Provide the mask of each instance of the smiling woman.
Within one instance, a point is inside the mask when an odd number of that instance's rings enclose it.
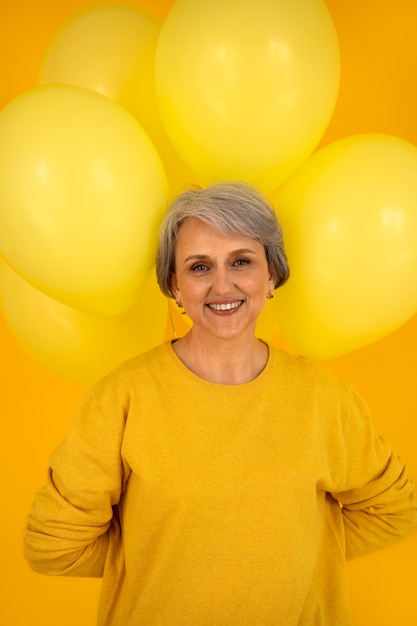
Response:
[[[40,573],[103,578],[98,624],[104,626],[117,624],[195,626],[316,625],[352,626],[344,561],[390,544],[417,527],[417,507],[413,488],[404,465],[388,442],[376,435],[367,407],[355,390],[304,358],[295,357],[255,336],[255,323],[273,289],[284,283],[289,275],[280,226],[270,205],[255,189],[240,183],[221,183],[182,194],[172,205],[162,225],[157,264],[158,281],[164,294],[181,300],[194,325],[182,339],[167,342],[131,360],[100,381],[86,394],[64,443],[52,454],[47,484],[34,499],[25,533],[25,555],[32,567]]]

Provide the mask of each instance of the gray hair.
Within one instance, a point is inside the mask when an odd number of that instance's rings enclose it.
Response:
[[[282,230],[273,208],[262,194],[249,184],[238,182],[215,183],[205,188],[195,187],[180,194],[172,203],[161,225],[156,262],[156,270],[158,283],[163,294],[168,297],[174,298],[171,287],[172,276],[175,272],[175,254],[179,230],[187,218],[193,217],[205,222],[227,236],[245,236],[261,243],[264,247],[269,269],[275,280],[275,288],[281,286],[289,277],[289,268],[284,248]]]

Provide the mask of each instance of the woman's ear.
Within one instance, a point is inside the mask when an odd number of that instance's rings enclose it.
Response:
[[[270,292],[274,291],[276,285],[277,279],[273,272],[269,271],[268,282],[268,287]]]
[[[178,299],[179,293],[179,291],[175,273],[171,273],[170,280],[170,288],[172,293],[175,297],[175,299]]]
[[[176,303],[179,308],[183,308],[183,307],[180,290],[178,286],[175,274],[172,274],[171,277],[170,288],[171,286],[171,292],[173,295]]]

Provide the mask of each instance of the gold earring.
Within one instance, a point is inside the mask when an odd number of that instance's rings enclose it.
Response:
[[[274,299],[273,298],[274,296],[272,292],[270,290],[267,294],[267,296],[266,296],[268,300]]]
[[[183,308],[182,302],[181,299],[177,299],[179,300],[176,300],[176,303],[179,308]]]

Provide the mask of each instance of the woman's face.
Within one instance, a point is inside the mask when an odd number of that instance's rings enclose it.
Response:
[[[193,322],[193,332],[204,332],[223,339],[235,337],[243,333],[254,334],[257,318],[265,305],[267,293],[273,290],[275,281],[270,275],[264,247],[260,242],[244,236],[227,236],[197,218],[189,218],[184,222],[179,231],[175,257],[176,271],[172,278],[172,288],[177,301],[181,300],[184,309]]]

